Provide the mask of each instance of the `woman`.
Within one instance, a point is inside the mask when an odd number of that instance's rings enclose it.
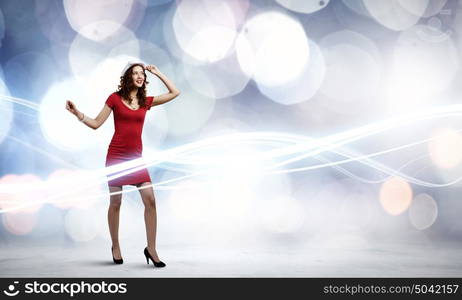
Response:
[[[129,62],[123,70],[118,91],[110,95],[101,111],[95,119],[90,118],[78,110],[73,102],[67,100],[66,109],[76,116],[79,120],[92,129],[97,129],[106,121],[112,110],[114,113],[115,132],[108,149],[106,160],[106,166],[122,163],[142,156],[142,143],[141,136],[146,112],[153,106],[166,103],[177,97],[180,93],[173,83],[153,65],[145,65],[139,62]],[[111,194],[108,212],[108,220],[112,243],[111,249],[114,263],[119,264],[123,263],[118,237],[119,215],[121,205],[123,185],[133,185],[144,188],[138,189],[145,207],[144,215],[148,246],[143,250],[148,264],[150,258],[153,262],[155,267],[164,267],[165,263],[160,260],[156,250],[156,231],[157,223],[155,199],[150,177],[146,168],[117,178],[108,180],[109,189]],[[157,76],[168,88],[169,92],[155,97],[146,97],[146,70]]]

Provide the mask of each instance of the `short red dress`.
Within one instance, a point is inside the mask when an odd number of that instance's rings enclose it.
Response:
[[[121,96],[116,93],[112,93],[108,98],[105,103],[113,110],[115,130],[113,137],[108,148],[106,159],[106,167],[125,162],[142,157],[142,132],[146,113],[150,108],[153,101],[154,97],[146,97],[146,107],[140,107],[136,110],[129,108],[122,100]],[[111,180],[108,179],[109,186],[136,185],[145,182],[152,182],[148,170],[145,168]],[[112,176],[123,171],[109,174],[107,176]]]

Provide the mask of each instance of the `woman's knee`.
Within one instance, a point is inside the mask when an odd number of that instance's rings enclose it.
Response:
[[[120,209],[121,205],[121,197],[111,197],[110,202],[110,208],[115,209]]]
[[[122,192],[122,187],[116,186],[109,186],[110,196],[110,208],[115,209],[120,209],[121,205],[122,197],[121,190]]]
[[[150,209],[155,209],[156,207],[155,203],[155,199],[154,196],[147,196],[143,198],[143,201],[145,208]]]

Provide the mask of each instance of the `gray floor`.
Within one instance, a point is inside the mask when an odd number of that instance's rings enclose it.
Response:
[[[343,247],[338,243],[308,243],[301,245],[279,244],[263,246],[259,244],[253,246],[243,243],[235,247],[214,247],[203,245],[158,245],[158,252],[163,261],[167,262],[167,268],[155,269],[152,264],[147,265],[142,252],[144,246],[140,242],[125,243],[122,250],[125,263],[121,265],[113,265],[110,253],[110,245],[105,241],[94,242],[70,246],[42,245],[15,246],[11,245],[1,248],[0,268],[2,277],[462,277],[462,244],[451,242],[428,243],[428,241],[412,242],[401,241],[369,243],[365,245]]]

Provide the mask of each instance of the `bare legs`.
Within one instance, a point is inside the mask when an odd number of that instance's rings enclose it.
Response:
[[[144,215],[147,241],[148,245],[147,247],[149,252],[156,262],[160,261],[156,251],[156,241],[157,219],[154,192],[152,187],[143,187],[146,185],[151,185],[150,181],[145,183],[138,185],[139,191],[145,208]],[[113,249],[113,255],[115,259],[122,259],[118,235],[119,231],[119,218],[122,199],[122,193],[110,196],[110,203],[108,211],[108,220]],[[122,187],[108,186],[111,193],[122,191]]]
[[[157,220],[155,199],[154,192],[152,187],[143,187],[146,185],[150,185],[150,182],[146,182],[138,186],[143,188],[139,190],[143,203],[145,207],[144,215],[146,231],[147,243],[147,247],[149,252],[156,262],[160,261],[156,251],[156,240]]]
[[[115,259],[121,259],[121,253],[118,236],[119,228],[119,219],[122,196],[122,193],[110,196],[110,203],[108,211],[108,219],[109,229],[111,237],[113,249],[113,255]],[[110,193],[118,192],[122,191],[122,187],[109,186]]]

